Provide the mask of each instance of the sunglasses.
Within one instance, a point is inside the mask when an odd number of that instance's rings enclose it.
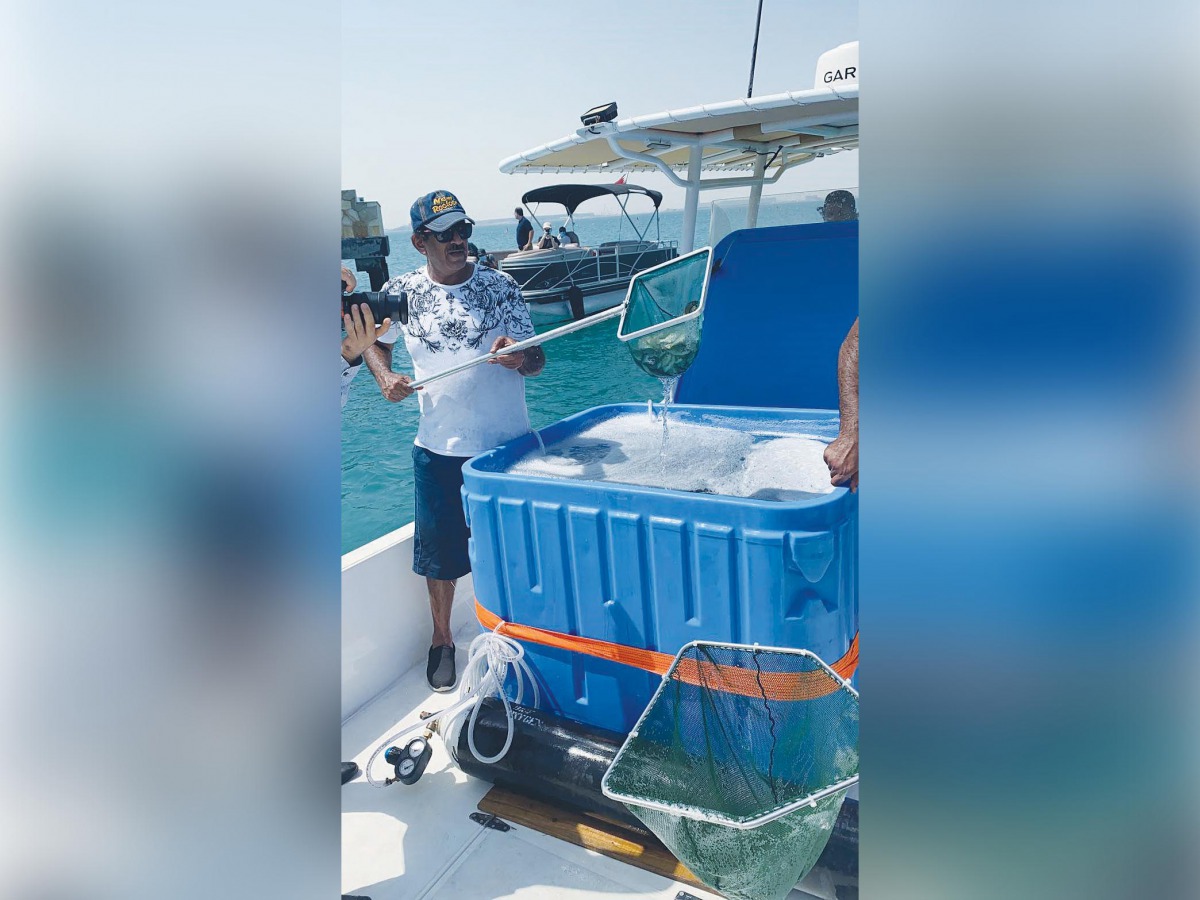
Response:
[[[428,229],[423,229],[422,234],[426,236],[432,236],[440,243],[444,244],[450,242],[457,233],[463,240],[469,239],[473,232],[473,225],[466,222],[460,222],[441,232],[435,232]]]

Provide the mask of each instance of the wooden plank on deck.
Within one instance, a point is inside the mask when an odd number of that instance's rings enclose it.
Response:
[[[478,803],[479,810],[584,848],[676,881],[684,882],[708,891],[713,889],[699,881],[653,834],[642,834],[596,815],[552,805],[494,785]]]

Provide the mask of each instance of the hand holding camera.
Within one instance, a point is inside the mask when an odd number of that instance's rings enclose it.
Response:
[[[341,355],[347,363],[354,363],[360,359],[364,350],[371,346],[391,328],[391,318],[385,318],[381,324],[376,327],[370,306],[366,302],[351,306],[349,313],[343,312],[343,319],[346,335],[341,344]]]

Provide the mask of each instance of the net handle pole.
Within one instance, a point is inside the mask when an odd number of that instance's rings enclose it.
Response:
[[[522,351],[619,316],[623,313],[625,306],[624,302],[616,306],[552,330],[463,363],[415,382],[411,382],[409,386],[415,389],[506,355]]]

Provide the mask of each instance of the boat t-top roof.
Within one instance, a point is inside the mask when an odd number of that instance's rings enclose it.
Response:
[[[561,205],[565,207],[569,215],[573,215],[575,211],[583,202],[600,196],[638,194],[647,196],[653,203],[655,210],[661,205],[663,195],[659,192],[632,184],[561,184],[536,188],[526,193],[521,197],[524,204],[547,202]]]
[[[694,237],[695,213],[700,189],[750,187],[751,205],[747,227],[752,227],[763,185],[775,183],[784,171],[803,163],[858,146],[858,44],[854,41],[827,52],[819,59],[814,89],[783,92],[586,125],[561,138],[503,159],[498,168],[507,175],[570,172],[618,173],[658,171],[686,191],[681,252],[690,251]],[[702,171],[734,172],[749,171],[750,175],[702,179]]]
[[[759,159],[778,172],[824,155],[858,147],[858,85],[843,87],[795,91],[674,110],[583,127],[555,141],[526,150],[500,162],[500,171],[507,174],[533,174],[567,172],[617,173],[635,171],[661,171],[680,187],[687,184],[674,173],[690,169],[692,147],[701,146],[700,169],[711,171],[754,170]]]

